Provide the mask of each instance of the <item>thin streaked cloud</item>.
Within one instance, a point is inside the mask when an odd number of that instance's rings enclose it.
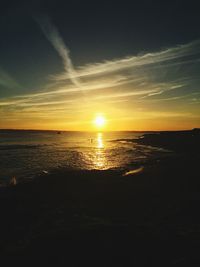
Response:
[[[98,107],[118,109],[118,105],[123,104],[127,105],[127,113],[133,112],[134,117],[134,108],[144,105],[154,105],[155,113],[151,111],[151,117],[157,116],[166,117],[189,116],[193,110],[186,112],[187,106],[187,101],[191,102],[191,98],[200,93],[199,88],[200,50],[200,39],[187,44],[179,45],[156,52],[150,53],[145,53],[120,59],[116,59],[109,61],[105,61],[98,63],[75,67],[74,66],[70,57],[70,50],[65,44],[56,27],[52,24],[48,18],[41,17],[37,19],[43,32],[61,58],[65,70],[61,73],[56,73],[50,76],[45,88],[35,89],[33,93],[21,95],[17,94],[11,97],[1,98],[0,105],[0,115],[12,119],[12,117],[24,113],[23,117],[27,116],[25,112],[31,116],[38,116],[38,118],[48,118],[48,114],[53,117],[65,114],[74,114],[77,110],[82,111],[89,107],[93,108]],[[9,87],[19,87],[12,77],[0,69],[0,86]],[[173,101],[177,101],[177,105],[182,99],[186,100],[183,106],[183,112],[168,111],[168,102]],[[166,112],[159,113],[158,110],[161,105],[166,108]],[[194,100],[193,103],[198,105],[199,100]],[[144,113],[140,112],[141,116],[146,117]],[[21,113],[13,113],[21,110]]]

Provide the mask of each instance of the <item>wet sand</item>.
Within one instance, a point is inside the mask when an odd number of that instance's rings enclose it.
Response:
[[[109,171],[56,171],[48,175],[43,175],[28,183],[0,189],[0,208],[1,212],[0,229],[0,246],[2,266],[11,266],[19,264],[23,266],[113,266],[200,266],[200,215],[199,211],[200,201],[200,182],[199,163],[200,155],[198,145],[200,135],[196,131],[194,140],[194,130],[187,135],[180,138],[180,133],[160,135],[147,135],[138,142],[143,144],[162,147],[173,150],[174,154],[159,161],[152,161],[140,171],[124,176],[123,172]],[[186,148],[182,149],[181,142]],[[179,141],[174,142],[174,138]],[[191,144],[186,147],[186,143]]]

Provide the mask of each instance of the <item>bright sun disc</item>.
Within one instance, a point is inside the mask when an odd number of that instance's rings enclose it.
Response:
[[[104,117],[99,115],[99,116],[96,117],[94,121],[95,126],[98,127],[103,127],[105,125],[105,121],[106,122]]]

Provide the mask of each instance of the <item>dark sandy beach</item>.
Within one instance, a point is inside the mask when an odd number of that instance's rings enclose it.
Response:
[[[0,201],[1,218],[0,223],[0,246],[2,266],[57,266],[173,266],[200,266],[200,215],[199,211],[200,201],[200,182],[199,165],[200,155],[199,151],[200,135],[198,130],[172,133],[168,132],[157,134],[148,134],[137,141],[142,144],[162,147],[173,151],[172,156],[151,162],[144,167],[143,171],[132,175],[125,176],[119,171],[55,171],[50,174],[37,177],[34,181],[11,187],[1,188]]]

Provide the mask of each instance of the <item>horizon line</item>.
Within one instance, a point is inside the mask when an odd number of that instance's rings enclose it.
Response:
[[[13,128],[0,128],[0,131],[41,131],[64,132],[94,132],[98,133],[100,132],[104,133],[113,132],[177,132],[188,131],[192,131],[196,129],[200,129],[199,127],[196,127],[192,128],[176,130],[169,129],[167,130],[108,130],[87,130],[89,131],[83,130],[71,130],[53,129],[30,129],[32,128],[27,129],[17,128],[19,129]]]

